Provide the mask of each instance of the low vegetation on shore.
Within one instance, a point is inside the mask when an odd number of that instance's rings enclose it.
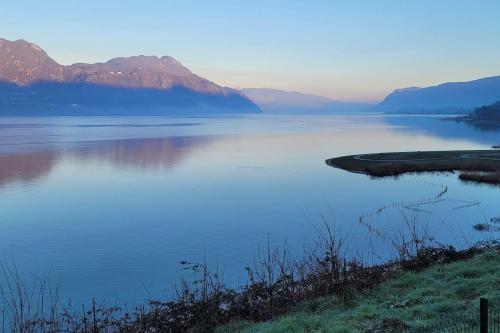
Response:
[[[460,179],[492,184],[500,184],[500,152],[496,150],[471,150],[467,151],[444,151],[410,152],[382,153],[345,156],[327,160],[326,163],[330,166],[346,170],[351,172],[362,173],[375,177],[397,176],[408,173],[429,172],[450,172],[461,171]]]
[[[405,297],[412,301],[413,312],[397,317],[396,325],[410,325],[432,322],[433,318],[427,318],[419,295],[411,283],[416,283],[418,273],[434,265],[441,266],[463,260],[483,260],[493,272],[498,270],[498,254],[496,245],[479,245],[460,251],[432,243],[432,238],[419,231],[418,219],[408,225],[410,236],[395,238],[393,244],[397,256],[394,260],[378,265],[366,265],[362,261],[344,256],[345,239],[338,237],[334,229],[327,224],[314,245],[298,257],[293,257],[288,247],[272,249],[268,246],[260,252],[253,265],[246,268],[248,276],[247,284],[237,289],[227,285],[217,272],[211,271],[206,264],[181,262],[185,267],[192,270],[197,277],[192,281],[181,281],[176,287],[176,296],[170,301],[154,300],[131,311],[94,302],[90,307],[74,308],[59,301],[56,290],[52,290],[46,279],[38,279],[32,286],[28,286],[21,280],[15,267],[1,266],[3,275],[0,286],[0,294],[4,300],[4,309],[0,309],[0,321],[7,325],[3,332],[180,332],[236,332],[240,330],[251,332],[294,332],[307,332],[316,327],[320,327],[321,311],[327,311],[325,325],[338,320],[340,327],[367,327],[371,325],[384,325],[387,312],[378,312],[377,302],[386,302],[387,308],[397,308],[409,305]],[[463,281],[464,285],[472,288],[470,292],[464,289],[456,297],[465,297],[471,300],[478,295],[474,290],[479,280]],[[442,300],[431,306],[440,311],[456,305]],[[392,286],[398,286],[401,296],[389,296]],[[270,321],[276,318],[281,318],[274,322],[253,327],[250,323]],[[404,290],[417,293],[409,296],[402,295]],[[469,277],[476,279],[479,273],[471,272]],[[468,273],[456,276],[468,279]],[[422,291],[422,297],[433,296]],[[302,322],[303,316],[313,316]],[[349,332],[345,330],[332,330],[332,332]],[[342,309],[349,309],[344,315]],[[384,287],[389,291],[384,294]],[[418,311],[424,311],[420,316]]]
[[[258,324],[239,322],[220,327],[215,331],[219,333],[250,333],[337,332],[349,333],[360,332],[399,332],[403,329],[415,332],[428,332],[428,328],[443,324],[443,318],[449,319],[449,325],[458,324],[478,314],[478,297],[486,297],[493,300],[500,299],[500,252],[493,250],[470,254],[464,260],[447,263],[440,262],[427,269],[420,271],[413,270],[402,272],[396,277],[383,283],[375,289],[353,295],[351,303],[347,304],[333,295],[304,303],[295,312],[272,321]]]
[[[500,171],[492,172],[477,172],[467,171],[469,172],[464,172],[460,173],[459,178],[464,181],[468,181],[478,183],[483,183],[496,185],[500,185]]]

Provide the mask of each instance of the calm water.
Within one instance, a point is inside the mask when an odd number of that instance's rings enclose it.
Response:
[[[0,118],[0,258],[9,261],[12,255],[23,276],[48,274],[52,281],[59,281],[62,298],[72,297],[74,303],[88,302],[91,296],[132,305],[151,297],[169,295],[171,282],[185,274],[177,262],[206,260],[222,269],[227,280],[234,284],[244,281],[244,268],[256,254],[259,244],[269,239],[272,244],[282,244],[285,240],[294,248],[313,238],[323,214],[349,241],[349,254],[374,252],[383,258],[393,254],[387,240],[368,232],[367,224],[382,233],[393,233],[401,228],[402,214],[411,214],[416,211],[438,241],[462,245],[488,237],[472,230],[472,225],[500,215],[500,188],[466,185],[450,174],[405,176],[398,179],[375,180],[328,167],[323,160],[338,155],[387,151],[451,149],[482,149],[500,143],[500,133],[480,131],[462,124],[440,121],[438,117],[393,116],[282,116],[257,115],[245,117],[193,118],[132,117],[123,118]],[[445,188],[449,189],[441,200],[423,203],[418,200],[430,200]],[[387,206],[381,213],[373,213]]]

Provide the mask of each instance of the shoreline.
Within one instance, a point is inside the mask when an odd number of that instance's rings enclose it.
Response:
[[[462,258],[438,260],[423,269],[414,269],[404,270],[383,282],[375,288],[358,293],[351,302],[346,303],[334,296],[328,296],[304,303],[294,311],[283,316],[261,323],[242,321],[234,322],[218,327],[215,332],[220,333],[234,333],[315,332],[432,332],[446,328],[451,331],[468,326],[476,328],[479,298],[486,297],[494,304],[500,304],[500,292],[492,286],[500,282],[500,278],[497,273],[500,268],[500,249],[496,248],[486,249]]]
[[[13,305],[0,315],[6,316],[1,321],[19,327],[32,327],[34,331],[79,331],[74,327],[99,327],[98,331],[143,332],[234,332],[232,325],[239,322],[256,325],[292,315],[305,305],[320,301],[326,297],[334,299],[339,307],[348,307],[359,299],[405,274],[414,274],[438,266],[470,260],[484,253],[494,253],[498,258],[500,245],[497,241],[484,242],[459,250],[451,246],[444,246],[432,243],[425,239],[399,240],[401,244],[396,247],[399,251],[393,259],[381,264],[365,264],[355,259],[346,259],[342,254],[343,240],[336,238],[327,225],[326,232],[318,242],[318,254],[297,260],[287,256],[288,250],[268,249],[264,259],[247,268],[248,282],[237,288],[228,287],[215,271],[211,271],[206,263],[186,263],[186,269],[193,271],[196,276],[194,281],[182,281],[173,286],[177,292],[177,297],[171,300],[154,299],[129,311],[115,306],[97,304],[94,298],[90,308],[73,309],[67,307],[51,294],[51,286],[43,284],[35,287],[35,292],[48,300],[45,308],[38,308],[40,301],[26,290],[23,283],[16,284],[18,276],[14,274],[6,285],[15,289],[5,290],[3,295],[11,296],[6,301]],[[35,310],[24,317],[16,316],[32,306]]]
[[[490,150],[472,150],[438,151],[396,152],[350,155],[328,159],[325,161],[327,165],[350,172],[364,174],[374,177],[380,177],[397,176],[409,173],[434,172],[453,172],[457,171],[461,172],[461,179],[477,180],[477,182],[486,182],[492,184],[500,184],[500,151],[494,149]]]

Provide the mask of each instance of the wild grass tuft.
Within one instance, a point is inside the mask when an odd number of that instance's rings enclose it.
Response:
[[[216,332],[220,333],[239,332],[243,333],[300,332],[366,332],[377,327],[383,327],[384,321],[395,320],[418,332],[422,328],[438,324],[445,318],[451,321],[460,322],[466,317],[477,313],[478,297],[500,298],[500,251],[490,250],[463,261],[458,261],[446,264],[438,264],[420,272],[402,272],[395,278],[387,281],[371,291],[355,293],[353,305],[347,307],[334,301],[330,302],[323,298],[327,307],[313,309],[305,307],[295,313],[264,323],[251,325],[247,323],[239,327],[234,322],[229,326],[218,327]]]

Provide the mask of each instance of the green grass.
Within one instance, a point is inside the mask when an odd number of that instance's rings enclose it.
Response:
[[[376,289],[366,293],[356,295],[351,305],[345,306],[332,297],[327,297],[303,304],[295,312],[272,321],[261,323],[238,322],[217,328],[216,333],[232,333],[237,332],[246,333],[335,332],[365,332],[382,322],[384,318],[397,318],[413,328],[441,323],[445,319],[456,323],[469,315],[477,313],[479,297],[500,298],[500,252],[490,251],[479,255],[472,259],[446,264],[439,264],[419,273],[406,272],[393,279],[382,284]]]

